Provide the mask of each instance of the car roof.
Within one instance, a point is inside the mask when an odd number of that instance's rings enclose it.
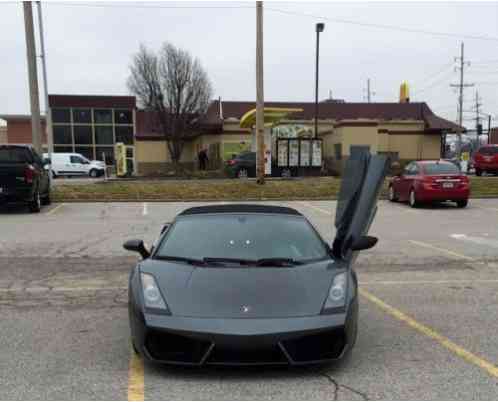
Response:
[[[431,160],[415,161],[415,162],[423,165],[426,164],[452,164],[452,162],[448,160],[440,159],[438,160]]]
[[[180,213],[179,216],[209,214],[234,213],[250,213],[273,214],[280,214],[287,215],[302,216],[302,214],[293,208],[287,207],[269,205],[247,204],[225,204],[223,205],[211,205],[188,208]]]

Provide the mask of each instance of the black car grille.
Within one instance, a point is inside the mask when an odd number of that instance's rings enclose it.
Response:
[[[310,362],[340,358],[346,346],[346,335],[344,329],[337,329],[339,330],[326,331],[319,333],[300,337],[282,342],[283,347],[293,362],[298,363]]]
[[[346,346],[346,333],[342,328],[303,336],[264,346],[257,346],[247,345],[243,347],[221,345],[210,341],[200,340],[160,330],[148,330],[145,341],[145,347],[151,358],[158,361],[181,364],[198,365],[204,364],[239,365],[255,365],[266,364],[271,365],[294,364],[304,364],[340,358]]]
[[[200,364],[203,360],[211,347],[211,343],[206,341],[202,341],[167,332],[155,330],[149,330],[146,337],[145,346],[150,356],[154,359],[159,361],[183,363],[188,364]]]
[[[275,344],[276,345],[259,348],[252,348],[248,349],[230,348],[215,345],[208,358],[205,364],[238,364],[242,365],[261,364],[288,364],[289,362],[279,345]]]

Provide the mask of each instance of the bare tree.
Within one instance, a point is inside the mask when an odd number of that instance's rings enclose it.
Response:
[[[168,150],[174,164],[179,163],[186,139],[196,134],[200,128],[200,123],[207,110],[212,93],[212,88],[206,72],[202,67],[198,59],[194,59],[189,52],[178,48],[169,43],[165,43],[157,54],[153,51],[149,50],[145,45],[141,45],[138,52],[133,56],[128,81],[129,90],[136,95],[142,107],[155,113],[159,127],[166,141]]]

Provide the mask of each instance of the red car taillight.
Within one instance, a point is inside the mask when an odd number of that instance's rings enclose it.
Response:
[[[34,167],[32,165],[28,165],[25,167],[24,174],[24,178],[26,183],[28,184],[32,184],[34,179],[35,171]]]
[[[235,160],[228,160],[227,163],[230,167],[231,166],[235,165],[236,161],[235,163]]]

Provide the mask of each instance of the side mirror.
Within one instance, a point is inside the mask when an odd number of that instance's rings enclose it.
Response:
[[[165,233],[167,231],[171,225],[171,223],[164,223],[162,227],[160,233],[161,234]]]
[[[353,251],[358,251],[370,249],[374,247],[377,243],[378,242],[378,238],[371,236],[361,236],[363,237],[359,238],[356,242],[352,244],[351,249]]]
[[[130,240],[129,240],[124,243],[123,246],[125,250],[137,252],[141,255],[143,259],[150,257],[150,253],[145,246],[143,240],[136,239]]]

